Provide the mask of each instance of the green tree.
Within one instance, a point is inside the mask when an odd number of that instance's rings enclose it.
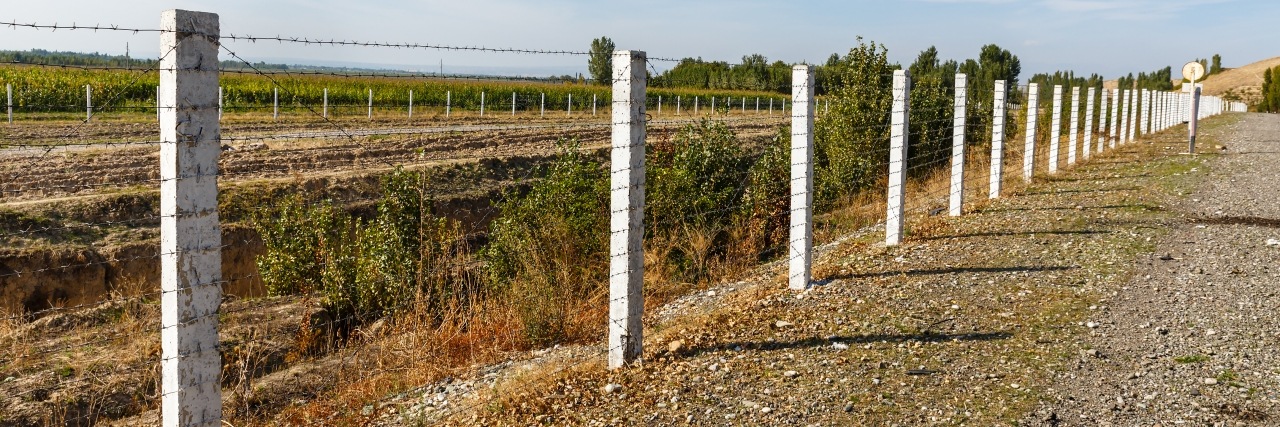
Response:
[[[612,62],[612,55],[616,47],[615,43],[607,37],[600,37],[592,41],[589,53],[588,66],[588,70],[593,79],[597,84],[606,85],[611,84]]]
[[[1274,81],[1272,69],[1265,69],[1263,76],[1263,82],[1260,102],[1257,108],[1257,111],[1262,112],[1271,112],[1273,107],[1270,101],[1270,95],[1273,91]]]
[[[1208,70],[1208,74],[1212,75],[1220,73],[1223,71],[1221,63],[1221,54],[1215,54],[1212,58],[1211,66]]]

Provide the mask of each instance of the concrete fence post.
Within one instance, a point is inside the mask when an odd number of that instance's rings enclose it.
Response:
[[[1188,118],[1189,148],[1188,154],[1196,154],[1196,145],[1197,131],[1199,116],[1201,92],[1201,87],[1194,87],[1189,97],[1190,101]]]
[[[162,105],[170,107],[162,113],[160,126],[161,302],[161,417],[163,426],[218,426],[221,422],[220,356],[218,346],[218,312],[221,299],[221,231],[218,218],[217,183],[220,134],[217,109],[219,21],[217,14],[177,10],[162,12],[161,52],[172,52],[162,58],[159,71]]]
[[[90,121],[92,117],[92,113],[93,109],[92,104],[92,90],[91,85],[85,85],[86,112],[86,122]],[[221,111],[220,100],[219,102],[219,118],[220,116],[220,109]]]
[[[807,288],[811,279],[813,236],[812,229],[814,176],[813,178],[814,134],[813,100],[814,92],[814,70],[808,65],[794,65],[792,76],[792,95],[800,103],[799,108],[793,110],[791,131],[790,176],[789,279],[789,290],[803,290]]]
[[[1059,162],[1062,127],[1062,116],[1061,111],[1063,103],[1063,85],[1055,85],[1053,89],[1053,110],[1051,116],[1050,148],[1048,162],[1048,172],[1051,174],[1056,174]]]
[[[759,97],[756,97],[755,100],[755,113],[757,113],[758,114],[760,110],[760,102]]]
[[[1151,128],[1151,116],[1153,111],[1152,104],[1152,92],[1144,88],[1142,91],[1142,116],[1140,128],[1143,135],[1146,135],[1152,133]]]
[[[1095,121],[1094,117],[1096,93],[1096,88],[1090,86],[1087,90],[1084,134],[1084,138],[1082,146],[1083,152],[1083,158],[1087,160],[1091,157],[1091,151],[1095,128],[1094,125]]]
[[[1113,89],[1111,95],[1112,99],[1111,100],[1110,125],[1108,142],[1109,148],[1114,149],[1117,145],[1117,141],[1119,134],[1118,130],[1121,99],[1119,89]]]
[[[161,104],[160,89],[158,85],[156,88],[155,95],[156,117],[158,123],[161,117],[161,110],[160,106]]]
[[[744,96],[741,100],[741,107],[740,112],[745,115],[746,109],[746,99]]]
[[[1024,149],[1024,160],[1023,164],[1024,180],[1029,183],[1032,182],[1035,164],[1034,162],[1036,142],[1036,137],[1038,113],[1038,83],[1030,83],[1028,87],[1025,140]]]
[[[1132,90],[1123,90],[1122,93],[1121,116],[1120,133],[1119,137],[1121,145],[1126,144],[1131,140],[1131,128],[1133,108],[1132,107]]]
[[[694,114],[695,116],[699,114],[700,106],[700,100],[698,96],[695,96],[695,107]]]
[[[613,56],[611,173],[610,278],[609,292],[608,369],[620,368],[639,359],[642,351],[643,284],[644,272],[642,239],[643,235],[643,210],[645,202],[645,167],[646,111],[645,104],[647,83],[646,54],[641,51],[614,51]]]
[[[952,154],[951,164],[952,168],[949,203],[949,216],[960,216],[963,212],[965,158],[966,154],[966,145],[965,140],[967,105],[967,74],[960,73],[955,75]]]
[[[322,118],[328,119],[328,89],[324,87],[322,98]]]
[[[572,95],[570,92],[567,97],[567,102],[566,117],[567,117],[571,116],[572,110]]]
[[[1124,94],[1124,105],[1126,110],[1124,115],[1125,121],[1124,125],[1125,143],[1133,142],[1134,133],[1138,131],[1138,93],[1132,89],[1128,89]]]
[[[592,98],[592,115],[593,117],[597,115],[597,94],[593,93]],[[661,113],[661,96],[659,96],[658,101],[658,112]]]
[[[682,115],[682,101],[681,96],[677,95],[677,109],[676,114],[678,115]]]
[[[773,108],[774,101],[773,103],[774,99],[770,97],[769,101],[769,105],[768,112],[770,116],[772,116],[774,107]]]
[[[713,116],[716,112],[716,107],[715,109],[716,103],[716,98],[713,96],[711,99],[711,113]]]
[[[1080,95],[1080,87],[1073,87],[1071,93],[1071,108],[1069,130],[1068,134],[1069,144],[1067,156],[1067,161],[1068,165],[1074,165],[1077,160],[1077,147],[1079,143],[1079,117]]]
[[[485,110],[486,93],[483,90],[480,95],[480,105],[479,116],[482,117],[484,116]]]
[[[367,119],[372,121],[373,100],[373,96],[372,89],[368,89],[367,106]]]
[[[273,89],[273,120],[278,120],[279,111],[279,107],[278,86]]]
[[[414,95],[413,90],[408,90],[408,118],[412,119],[413,111],[413,107]]]
[[[890,133],[888,191],[886,221],[886,246],[896,246],[902,242],[905,189],[907,166],[907,148],[909,132],[909,101],[911,81],[909,72],[905,70],[898,70],[894,72],[892,91],[891,128]]]
[[[446,118],[449,118],[451,114],[451,91],[446,91]]]
[[[994,83],[993,110],[990,170],[990,182],[989,199],[995,199],[999,197],[1002,189],[1003,156],[1006,100],[1006,81],[997,79]]]
[[[9,124],[13,124],[13,103],[12,84],[6,82],[6,95],[7,103],[6,101],[7,111],[7,119]]]
[[[545,93],[541,93],[540,98],[540,117],[545,117]]]
[[[517,106],[517,94],[513,90],[512,94],[511,111],[511,116],[515,117]]]

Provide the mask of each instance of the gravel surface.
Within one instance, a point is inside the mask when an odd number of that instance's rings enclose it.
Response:
[[[1220,157],[1211,161],[1199,186],[1170,207],[1180,217],[1187,219],[1170,225],[1170,232],[1156,243],[1155,253],[1139,258],[1133,277],[1119,288],[1109,309],[1098,314],[1100,325],[1085,341],[1100,356],[1083,358],[1058,377],[1050,402],[1038,410],[1030,425],[1278,425],[1280,419],[1280,319],[1275,315],[1280,306],[1280,196],[1276,164],[1280,166],[1280,116],[1252,114],[1222,131],[1226,149]]]
[[[1026,187],[1011,179],[1004,199],[978,202],[961,218],[915,217],[908,220],[908,238],[901,247],[883,248],[878,232],[843,239],[817,258],[814,279],[822,284],[802,293],[787,291],[782,266],[766,266],[762,272],[681,299],[647,317],[643,364],[607,372],[599,349],[564,358],[560,349],[526,356],[517,368],[474,368],[460,388],[438,383],[398,396],[371,415],[382,425],[1151,425],[1275,424],[1276,419],[1275,321],[1267,316],[1279,302],[1273,289],[1280,247],[1266,242],[1280,237],[1275,221],[1280,187],[1267,188],[1280,152],[1275,141],[1280,122],[1277,116],[1239,115],[1207,120],[1202,135],[1208,154],[1194,157],[1176,154],[1184,145],[1178,128],[1107,153]],[[1226,141],[1226,154],[1217,154],[1216,141]]]

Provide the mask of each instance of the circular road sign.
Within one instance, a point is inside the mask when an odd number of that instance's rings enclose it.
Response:
[[[1201,63],[1193,61],[1185,64],[1182,70],[1182,73],[1185,78],[1193,82],[1197,81],[1203,78],[1205,74],[1205,68]]]

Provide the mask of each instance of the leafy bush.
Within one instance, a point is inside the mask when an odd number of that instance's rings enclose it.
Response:
[[[833,96],[829,112],[818,119],[815,130],[815,206],[820,210],[829,210],[843,197],[847,197],[871,184],[885,174],[881,172],[888,160],[889,119],[892,102],[892,74],[895,68],[888,62],[887,51],[883,46],[859,41],[859,46],[854,48],[845,56],[830,62],[825,71],[837,87],[827,89]]]
[[[511,302],[522,322],[526,338],[536,344],[550,343],[565,337],[574,304],[600,292],[607,279],[608,248],[608,177],[600,164],[588,160],[579,150],[577,140],[563,140],[558,143],[559,156],[543,173],[544,177],[533,185],[528,194],[522,197],[510,192],[497,206],[502,215],[491,224],[489,242],[482,252],[488,275],[488,286]]]

